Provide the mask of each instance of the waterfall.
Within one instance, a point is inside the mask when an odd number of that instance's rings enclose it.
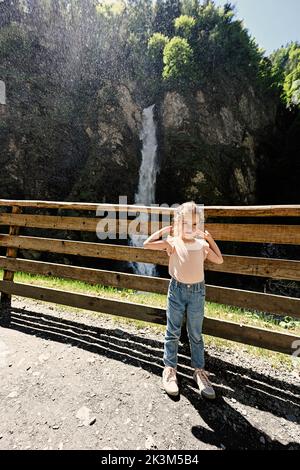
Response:
[[[139,172],[139,178],[138,189],[133,200],[136,205],[145,205],[149,206],[155,203],[155,192],[156,178],[158,170],[157,159],[157,145],[156,128],[154,120],[154,113],[153,111],[155,104],[143,109],[142,122],[142,128],[139,136],[142,143],[142,160]],[[147,263],[141,263],[131,262],[130,265],[136,274],[152,276],[156,276],[156,269],[155,265]],[[130,236],[130,245],[138,247],[143,246],[143,241],[149,236],[132,234]],[[148,220],[148,214],[140,214],[140,220]]]
[[[0,80],[0,105],[5,105],[6,103],[6,89],[4,81]]]

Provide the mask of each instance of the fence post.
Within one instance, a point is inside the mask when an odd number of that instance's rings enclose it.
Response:
[[[10,322],[11,316],[11,295],[6,293],[1,292],[0,307],[0,321],[2,325],[8,326]],[[16,258],[18,249],[17,248],[7,247],[6,252],[6,257],[11,257]],[[10,271],[5,269],[3,275],[3,280],[13,281],[14,277],[14,271]],[[19,226],[9,225],[9,235],[18,235],[20,227]],[[17,214],[22,212],[22,208],[19,206],[12,206],[12,214]]]

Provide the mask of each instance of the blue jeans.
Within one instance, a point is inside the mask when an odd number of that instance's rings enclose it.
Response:
[[[167,326],[165,336],[163,361],[165,366],[177,368],[177,361],[178,347],[185,310],[187,311],[187,327],[191,353],[191,364],[193,368],[204,368],[204,345],[202,333],[202,328],[204,313],[205,296],[206,292],[205,281],[191,284],[182,283],[171,277],[168,289],[167,302]]]

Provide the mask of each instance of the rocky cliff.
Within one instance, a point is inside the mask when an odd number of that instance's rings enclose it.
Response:
[[[261,100],[251,86],[240,94],[232,85],[216,90],[199,90],[192,96],[183,96],[175,92],[168,92],[159,106],[161,137],[160,148],[162,149],[161,168],[158,186],[159,199],[171,201],[193,199],[204,204],[249,204],[257,202],[257,168],[261,157],[258,150],[261,141],[271,136],[276,114],[276,102],[269,100]]]
[[[131,81],[117,82],[107,81],[85,105],[80,116],[76,115],[74,110],[67,125],[59,127],[59,122],[49,124],[45,116],[41,116],[39,128],[28,130],[26,126],[15,129],[9,127],[19,112],[17,104],[8,103],[6,113],[1,116],[0,136],[1,142],[1,175],[0,179],[1,197],[84,201],[117,202],[119,195],[126,195],[129,203],[133,203],[138,181],[139,168],[141,161],[141,142],[139,137],[141,129],[143,108],[155,102],[155,117],[157,125],[159,172],[157,183],[156,202],[170,204],[190,199],[207,204],[244,204],[265,203],[259,197],[258,180],[262,166],[266,175],[266,165],[272,166],[272,140],[276,132],[277,100],[260,96],[251,85],[242,88],[237,84],[224,82],[218,89],[199,89],[195,92],[182,94],[176,91],[167,91],[155,98],[141,97],[136,83]],[[29,113],[27,120],[32,119]]]

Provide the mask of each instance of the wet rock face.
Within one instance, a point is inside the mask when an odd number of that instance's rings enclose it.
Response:
[[[242,94],[235,93],[228,86],[224,92],[220,90],[214,91],[197,90],[193,96],[183,96],[176,92],[167,92],[160,104],[160,119],[162,128],[160,146],[162,150],[160,175],[158,179],[158,198],[166,201],[192,199],[208,204],[221,203],[235,204],[250,203],[256,203],[256,174],[259,157],[257,148],[261,138],[268,134],[274,125],[276,113],[276,101],[263,101],[255,93],[252,87],[244,90]]]
[[[88,157],[68,198],[94,200],[102,202],[118,202],[119,195],[124,195],[128,197],[128,202],[133,204],[133,196],[137,186],[140,162],[140,143],[139,136],[142,120],[142,109],[133,99],[134,84],[131,82],[115,85],[108,83],[99,90],[95,103],[90,104],[85,125],[85,129],[88,139]]]
[[[175,92],[168,92],[165,96],[162,108],[162,124],[165,128],[177,130],[180,130],[183,126],[185,122],[190,122],[191,118],[191,114],[189,109],[183,97],[179,93]]]
[[[115,85],[109,81],[99,89],[94,98],[83,105],[79,114],[68,116],[66,127],[55,121],[55,117],[49,113],[49,121],[34,116],[34,110],[28,109],[28,120],[37,125],[39,129],[37,133],[29,132],[22,120],[15,121],[19,111],[17,103],[10,107],[5,114],[0,116],[0,139],[1,143],[0,160],[2,167],[0,178],[1,193],[3,198],[12,198],[118,202],[119,195],[126,195],[132,199],[137,185],[141,154],[139,136],[142,119],[142,107],[133,101],[134,83],[130,82]],[[63,113],[62,106],[59,113]]]

